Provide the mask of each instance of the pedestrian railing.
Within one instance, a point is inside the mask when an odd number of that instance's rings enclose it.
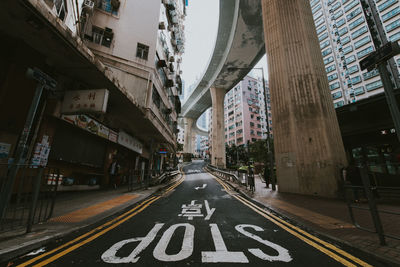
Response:
[[[378,234],[381,245],[386,245],[385,237],[387,237],[400,240],[400,235],[396,234],[385,233],[382,221],[382,216],[400,216],[400,212],[395,210],[389,210],[378,207],[378,199],[382,196],[389,196],[400,197],[400,187],[388,187],[372,186],[370,182],[370,177],[366,168],[360,168],[360,172],[362,180],[362,186],[358,186],[347,183],[344,185],[345,197],[351,220],[355,227],[362,230]],[[373,228],[364,226],[357,221],[355,211],[353,210],[360,210],[367,211],[370,215],[372,219]],[[360,197],[368,200],[365,204],[360,202]]]
[[[1,198],[0,205],[0,233],[2,233],[13,230],[26,228],[26,233],[31,231],[32,225],[46,221],[51,217],[54,209],[57,187],[61,182],[58,169],[46,167],[46,168],[27,165],[18,165],[0,164],[0,194]]]
[[[130,171],[126,180],[127,180],[128,187],[128,191],[132,191],[138,189],[147,187],[151,185],[155,185],[160,184],[170,179],[181,172],[177,171],[179,170],[173,170],[162,172],[158,170],[132,170],[134,171]]]
[[[223,170],[209,164],[207,165],[207,169],[220,178],[234,182],[240,184],[242,183],[237,175],[237,174],[234,173],[226,170]]]

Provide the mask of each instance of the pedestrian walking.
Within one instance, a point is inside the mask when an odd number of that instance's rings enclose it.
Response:
[[[269,188],[270,180],[270,178],[269,169],[267,165],[265,165],[264,170],[264,180],[266,184],[266,188]]]
[[[355,165],[354,160],[350,160],[349,165],[345,168],[343,170],[343,177],[344,181],[350,183],[352,187],[353,194],[355,202],[359,202],[360,198],[360,194],[359,196],[360,190],[363,192],[361,175],[360,172],[359,168]]]
[[[249,162],[248,171],[248,182],[250,189],[250,191],[254,192],[255,191],[255,187],[254,172],[254,166],[250,163]]]
[[[117,180],[119,172],[120,166],[116,158],[115,156],[109,167],[109,172],[110,182],[111,188],[112,186],[115,190],[117,187]]]

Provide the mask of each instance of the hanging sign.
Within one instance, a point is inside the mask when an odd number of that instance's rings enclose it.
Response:
[[[143,147],[142,143],[138,141],[138,140],[126,133],[122,131],[120,131],[118,135],[118,143],[123,146],[127,147],[127,148],[136,152],[140,154],[142,153]]]
[[[66,91],[62,105],[61,110],[61,114],[71,114],[84,113],[82,112],[88,113],[92,112],[93,113],[105,113],[106,111],[109,95],[109,91],[106,89],[97,89],[95,90],[82,90]]]

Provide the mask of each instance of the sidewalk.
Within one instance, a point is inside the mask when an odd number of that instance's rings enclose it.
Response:
[[[129,193],[126,186],[113,190],[82,191],[65,193],[60,194],[56,202],[53,215],[51,219],[45,223],[34,225],[31,233],[27,234],[25,232],[26,228],[5,233],[0,233],[0,262],[4,262],[33,250],[38,249],[44,244],[48,242],[62,237],[96,223],[108,217],[119,213],[133,204],[137,203],[171,184],[182,176],[178,175],[167,183],[159,185],[146,189],[138,189]]]
[[[380,246],[377,234],[361,230],[352,225],[348,209],[344,200],[332,199],[286,193],[279,193],[266,187],[260,177],[256,176],[255,181],[255,192],[253,193],[241,186],[231,183],[230,184],[250,198],[266,206],[272,210],[289,218],[303,226],[325,236],[376,256],[383,259],[393,262],[393,266],[400,266],[400,241],[390,238],[386,238],[387,246]],[[400,215],[381,215],[384,232],[400,236]],[[357,221],[361,226],[373,229],[373,224],[368,211],[362,211],[354,210],[355,216]],[[399,212],[400,208],[398,205],[379,205],[379,208]],[[368,204],[360,204],[365,206]]]

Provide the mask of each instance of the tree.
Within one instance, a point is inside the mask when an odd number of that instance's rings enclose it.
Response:
[[[183,151],[183,144],[179,143],[177,143],[177,151]]]

